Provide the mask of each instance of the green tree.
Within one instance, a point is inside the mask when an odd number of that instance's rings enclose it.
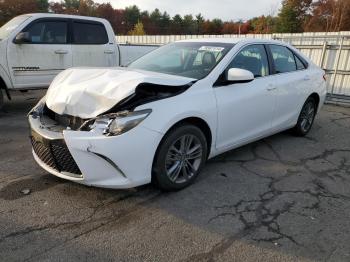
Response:
[[[135,24],[137,24],[140,19],[140,9],[135,5],[124,8],[126,9],[125,10],[125,22],[127,30],[129,31],[133,29]]]
[[[191,35],[196,34],[196,30],[197,24],[195,20],[194,20],[192,15],[185,15],[183,19],[183,30],[184,34],[186,34]]]
[[[69,9],[74,9],[78,10],[80,5],[80,0],[64,0],[64,6]]]
[[[282,7],[278,15],[278,20],[277,31],[283,33],[288,33],[303,32],[303,25],[306,23],[310,16],[310,11],[312,0],[282,0]]]
[[[198,35],[203,33],[203,25],[205,21],[203,15],[202,17],[201,13],[200,13],[196,15],[197,29],[197,33]]]
[[[48,12],[49,4],[48,0],[36,0],[37,2],[37,8],[38,12]]]
[[[276,18],[271,16],[259,16],[261,17],[256,17],[250,20],[250,22],[252,29],[253,33],[271,33],[275,32],[277,21],[276,23]]]
[[[138,22],[134,27],[133,30],[129,31],[128,34],[129,35],[145,35],[144,27],[143,26],[142,22]]]
[[[150,21],[151,29],[151,34],[155,34],[156,35],[161,34],[161,17],[162,15],[159,9],[157,7],[155,10],[151,12],[149,17]]]
[[[214,19],[211,22],[211,26],[213,33],[217,34],[221,34],[223,27],[223,21],[220,19],[216,19],[218,18]]]
[[[183,34],[183,29],[182,31],[183,23],[183,19],[181,15],[178,14],[176,15],[172,18],[171,33],[174,34]]]
[[[160,21],[161,29],[161,34],[169,34],[170,32],[170,26],[171,20],[169,14],[166,12],[164,12],[161,17]]]
[[[150,19],[149,12],[147,11],[142,11],[140,14],[140,20],[142,23],[144,27],[144,29],[146,33],[147,34],[151,34],[151,29],[152,25]]]

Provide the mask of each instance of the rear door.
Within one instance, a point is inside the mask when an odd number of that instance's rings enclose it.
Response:
[[[276,89],[273,91],[278,98],[276,104],[276,108],[275,115],[272,122],[273,129],[276,130],[284,129],[294,125],[297,119],[304,101],[305,96],[311,81],[306,68],[307,67],[301,59],[296,56],[292,50],[285,46],[279,45],[269,45],[271,59],[274,65],[274,75],[272,76]]]
[[[30,88],[47,87],[59,72],[72,66],[72,57],[71,46],[69,42],[69,28],[67,19],[55,18],[45,18],[35,20],[25,27],[22,31],[28,33],[28,42],[17,44],[12,41],[9,41],[7,51],[8,65],[13,83],[15,88]]]
[[[72,41],[73,63],[73,67],[81,66],[106,67],[115,66],[117,62],[117,56],[114,44],[109,42],[108,34],[105,27],[103,23],[97,21],[74,19],[72,22]]]

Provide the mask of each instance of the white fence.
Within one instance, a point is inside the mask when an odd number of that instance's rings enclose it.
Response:
[[[310,58],[314,62],[325,70],[328,76],[327,79],[327,87],[329,95],[329,99],[350,99],[350,32],[332,32],[330,33],[311,33],[289,34],[259,34],[237,35],[156,35],[134,36],[117,36],[118,42],[123,44],[138,45],[161,45],[178,40],[198,38],[211,38],[215,37],[224,38],[247,38],[245,37],[254,38],[275,39],[288,42],[293,45]]]

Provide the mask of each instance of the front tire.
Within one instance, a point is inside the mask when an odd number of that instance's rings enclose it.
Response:
[[[304,136],[310,131],[314,121],[316,114],[317,109],[317,105],[315,99],[311,97],[307,99],[307,100],[304,104],[298,119],[298,121],[296,125],[292,130],[295,135],[300,136]]]
[[[186,124],[177,127],[168,132],[158,147],[153,166],[153,181],[157,186],[163,190],[168,191],[180,190],[192,184],[195,179],[198,175],[207,158],[207,141],[202,131],[196,126]]]

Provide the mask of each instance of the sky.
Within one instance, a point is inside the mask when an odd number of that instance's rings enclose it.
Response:
[[[194,15],[200,13],[206,18],[212,19],[215,18],[219,18],[226,21],[231,20],[238,20],[240,19],[245,20],[256,16],[265,15],[276,14],[280,6],[281,0],[95,0],[95,2],[104,3],[110,2],[114,8],[124,8],[131,5],[137,5],[142,10],[152,11],[156,8],[160,9],[161,12],[166,11],[172,16],[179,14],[183,15],[188,14],[192,14]]]

